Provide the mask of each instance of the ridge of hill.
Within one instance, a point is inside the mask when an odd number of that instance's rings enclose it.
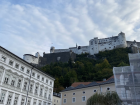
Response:
[[[62,90],[67,87],[69,87],[72,83],[77,82],[88,82],[97,81],[101,81],[105,78],[108,78],[112,76],[113,74],[112,70],[114,66],[115,67],[124,66],[128,66],[129,64],[128,53],[132,53],[131,52],[130,48],[120,48],[111,50],[108,51],[100,52],[94,56],[89,56],[91,55],[84,53],[86,54],[77,55],[76,58],[75,62],[71,62],[71,60],[68,61],[68,63],[61,63],[63,62],[56,63],[52,63],[41,68],[41,70],[55,77],[54,90],[56,92],[58,92]]]

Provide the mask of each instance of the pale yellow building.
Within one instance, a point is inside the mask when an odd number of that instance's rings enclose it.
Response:
[[[112,91],[116,91],[114,82],[114,78],[112,75],[112,77],[105,81],[97,82],[92,82],[88,84],[84,85],[84,83],[79,85],[75,87],[73,87],[73,85],[69,87],[62,91],[61,92],[61,105],[86,105],[87,99],[91,96],[97,92],[99,93],[101,92]]]
[[[59,93],[53,93],[53,96],[52,105],[60,105],[61,98],[61,94]]]

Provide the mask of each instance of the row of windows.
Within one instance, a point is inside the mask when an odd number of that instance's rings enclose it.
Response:
[[[12,86],[19,88],[21,88],[21,82],[22,82],[20,78],[19,80],[18,78],[17,83],[16,85],[16,80],[17,79],[13,78],[10,84],[9,82],[9,77],[6,76],[4,80],[4,84],[9,84]],[[39,92],[39,95],[42,96],[43,96],[43,89],[44,88],[40,87],[40,91],[39,91],[39,87],[37,84],[35,87],[35,92],[34,92],[37,96]],[[28,83],[29,82],[25,81],[23,86],[23,90],[27,91],[28,86],[27,88],[28,85]],[[33,93],[33,84],[31,83],[29,87],[29,92]],[[49,88],[46,88],[44,93],[44,97],[47,98],[47,89]],[[50,98],[50,93],[49,96],[48,98]]]
[[[103,41],[99,40],[99,43],[106,42],[109,40],[101,40]],[[93,41],[91,41],[91,45],[93,45]],[[95,41],[95,44],[97,44],[97,41]],[[116,42],[116,40],[113,41]],[[123,41],[123,40],[122,39],[122,41]]]
[[[82,96],[82,99],[81,97],[82,102],[85,102],[86,100],[86,96]],[[72,97],[72,103],[75,103],[76,101],[76,97]],[[67,103],[67,100],[66,97],[63,101],[63,103]]]
[[[40,75],[35,73],[34,71],[32,74],[32,75],[34,78],[37,74],[37,79],[39,79],[40,81]],[[6,62],[6,58],[7,57],[3,56],[1,57],[1,61]],[[14,61],[10,60],[9,61],[9,65],[12,66],[14,65]],[[19,69],[19,64],[17,63],[15,63],[15,68],[18,69]],[[21,66],[20,69],[23,73],[25,69],[25,67]],[[26,71],[27,74],[30,74],[30,70],[28,68]],[[43,76],[41,79],[42,82],[44,82],[44,81],[45,80]],[[47,83],[48,83],[48,79],[47,78],[45,82]],[[50,80],[50,85],[52,85],[52,82]]]
[[[56,101],[54,98],[54,103]],[[58,104],[58,99],[57,102]]]
[[[107,91],[111,90],[109,89],[111,88],[107,87]],[[96,88],[95,90],[94,88],[93,92],[97,92]],[[85,91],[83,91],[83,94],[85,94]],[[72,94],[75,95],[75,93]],[[63,95],[66,96],[66,94]]]
[[[6,105],[11,105],[12,99],[13,97],[13,93],[9,92],[8,97],[7,101],[6,99],[5,102],[6,100]],[[6,95],[6,91],[2,91],[1,94],[0,99],[0,103],[4,103],[5,95]],[[15,94],[14,100],[14,104],[12,105],[18,105],[19,98],[19,94]],[[22,96],[21,100],[20,105],[24,105],[25,103],[26,97],[24,96]],[[47,102],[43,102],[40,100],[38,101],[38,105],[42,105],[42,102],[43,104],[44,105],[50,105],[50,103],[47,104]],[[27,105],[31,105],[31,99],[29,96],[27,103]],[[37,100],[35,99],[33,99],[33,105],[37,105]]]

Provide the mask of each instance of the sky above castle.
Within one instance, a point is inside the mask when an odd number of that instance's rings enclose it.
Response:
[[[118,35],[122,30],[126,35],[126,39],[133,41],[133,40],[140,41],[140,0],[0,0],[0,46],[5,48],[14,53],[22,58],[23,54],[33,54],[37,52],[43,53],[44,52],[49,52],[51,46],[54,46],[56,48],[64,48],[75,47],[76,43],[81,46],[88,45],[90,39],[95,38],[93,37],[104,38]]]

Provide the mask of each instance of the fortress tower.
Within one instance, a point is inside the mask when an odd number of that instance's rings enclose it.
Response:
[[[122,32],[118,34],[118,36],[120,44],[118,47],[122,48],[126,48],[127,46],[125,35],[126,34]]]
[[[50,49],[50,53],[54,53],[55,49],[56,48],[52,46]]]
[[[35,56],[31,54],[24,54],[23,57],[24,60],[30,63],[37,64],[38,64],[40,55],[38,51],[35,55]]]

